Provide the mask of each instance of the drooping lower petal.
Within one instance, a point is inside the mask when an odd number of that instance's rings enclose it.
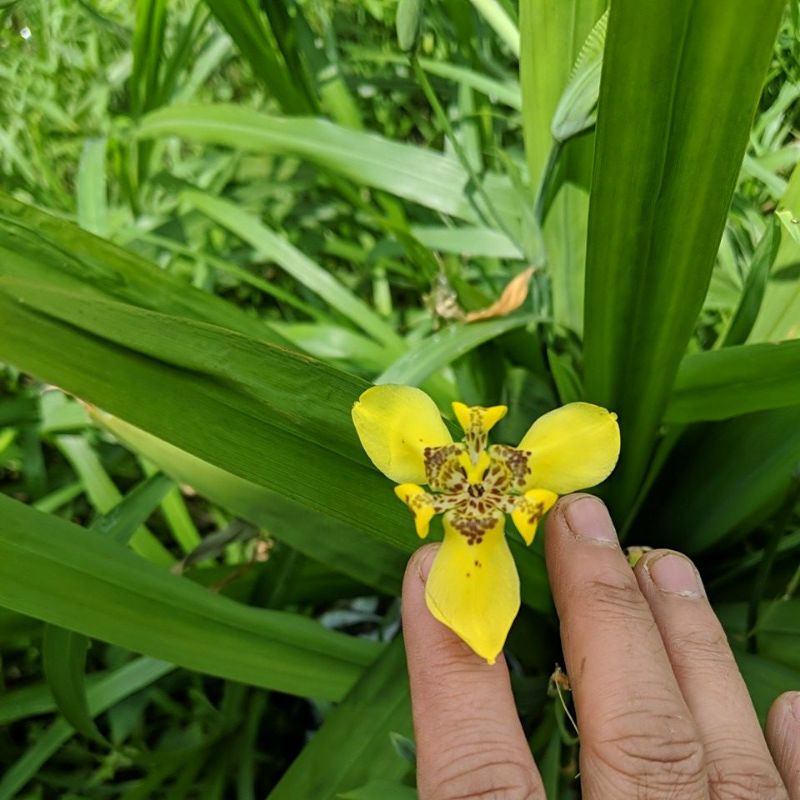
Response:
[[[546,489],[534,489],[528,491],[522,496],[514,499],[511,514],[514,524],[528,546],[532,543],[539,523],[544,515],[555,503],[558,498],[557,494]]]
[[[419,388],[388,384],[371,387],[363,393],[352,408],[352,419],[364,450],[377,468],[396,483],[426,483],[424,458],[425,447],[439,447],[452,443],[452,438],[433,400]]]
[[[525,489],[546,488],[559,495],[594,486],[606,479],[616,465],[620,448],[620,436],[616,415],[599,406],[577,401],[551,411],[536,420],[520,442],[518,449],[531,452],[527,463],[530,469]]]
[[[478,654],[492,664],[501,652],[509,630],[520,607],[520,587],[515,564],[504,535],[504,516],[498,512],[479,518],[460,516],[457,511],[451,511],[444,515],[444,541],[434,561],[426,585],[426,599],[428,607],[435,618],[450,628]]]

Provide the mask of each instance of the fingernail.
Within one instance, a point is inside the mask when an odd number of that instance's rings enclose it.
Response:
[[[430,544],[419,549],[413,556],[418,575],[422,583],[425,583],[429,574],[433,561],[438,550],[438,545]]]
[[[664,592],[681,596],[694,598],[703,596],[704,592],[700,578],[692,562],[680,554],[674,553],[668,553],[656,557],[646,562],[645,567],[657,588]]]
[[[598,499],[590,495],[582,495],[570,501],[564,510],[564,515],[568,526],[573,534],[578,538],[617,546],[618,541],[616,532],[605,505]]]

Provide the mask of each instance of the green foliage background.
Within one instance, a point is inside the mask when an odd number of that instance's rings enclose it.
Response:
[[[268,0],[21,0],[0,0],[0,798],[414,798],[414,754],[397,597],[405,561],[417,544],[409,517],[360,449],[348,416],[353,401],[371,381],[419,384],[447,411],[450,400],[510,406],[497,439],[514,443],[538,414],[581,397],[618,411],[624,447],[619,469],[602,489],[627,544],[677,547],[696,558],[762,717],[778,692],[800,686],[798,467],[800,460],[800,152],[796,131],[800,93],[800,4],[795,0],[652,0],[616,0],[608,15],[603,0]],[[520,713],[551,798],[576,797],[576,742],[547,680],[561,655],[539,539],[530,550],[513,541],[525,602],[506,649]],[[512,315],[466,324],[459,313],[484,308],[528,265],[536,267],[529,297]]]

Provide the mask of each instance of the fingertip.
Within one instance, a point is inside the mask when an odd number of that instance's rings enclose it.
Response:
[[[791,798],[800,797],[800,691],[788,691],[781,695],[773,702],[768,715],[766,727],[766,739],[771,754]]]
[[[438,543],[430,543],[421,547],[414,552],[409,560],[407,565],[404,579],[404,583],[411,578],[415,578],[423,585],[425,584],[435,557],[441,545]]]

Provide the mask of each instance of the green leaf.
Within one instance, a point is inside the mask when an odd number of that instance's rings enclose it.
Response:
[[[785,665],[793,669],[800,670],[800,599],[766,602],[760,605],[758,628],[758,650],[760,655],[771,660]],[[748,603],[725,603],[714,606],[715,612],[724,626],[734,648],[744,650],[747,627]]]
[[[639,3],[625,0],[611,4],[598,111],[596,148],[587,244],[584,365],[586,398],[618,412],[623,444],[620,462],[608,485],[611,503],[618,512],[628,513],[638,492],[680,362],[693,331],[705,296],[784,5],[783,0],[771,0],[755,5],[747,0],[732,0],[721,14],[719,4],[711,0],[654,0],[643,15]]]
[[[395,22],[398,44],[400,49],[407,52],[415,49],[416,47],[422,23],[424,0],[399,0],[396,13]]]
[[[87,691],[90,715],[95,716],[105,711],[127,697],[150,685],[174,669],[173,665],[149,658],[138,658],[105,677]],[[71,738],[75,731],[66,720],[59,718],[37,736],[34,743],[19,760],[8,768],[0,781],[0,800],[10,800],[15,797],[21,788],[38,773],[43,764]]]
[[[768,220],[766,229],[754,252],[740,300],[723,339],[723,346],[737,345],[746,342],[758,317],[766,289],[769,275],[778,253],[781,241],[780,224],[776,215]]]
[[[738,665],[747,685],[760,722],[764,725],[771,705],[778,696],[785,692],[795,690],[800,683],[800,670],[792,669],[759,656],[746,653],[736,652],[736,658]]]
[[[43,634],[42,651],[42,658],[44,673],[59,711],[70,725],[85,736],[97,740],[103,739],[90,714],[84,681],[84,673],[89,640],[86,636],[52,625],[45,625]]]
[[[206,4],[231,36],[242,55],[250,65],[255,75],[287,113],[305,113],[314,109],[302,86],[291,73],[269,21],[255,0],[205,0]]]
[[[337,795],[337,800],[417,800],[417,791],[411,787],[402,784],[381,780],[369,783],[352,791]]]
[[[470,220],[476,216],[469,198],[472,190],[468,172],[456,159],[414,146],[391,141],[375,134],[347,129],[321,119],[276,117],[233,105],[188,105],[160,109],[147,116],[136,131],[141,138],[179,136],[195,141],[257,152],[287,155],[303,158],[320,167],[364,185],[374,187],[443,213]],[[494,205],[504,216],[519,217],[518,201],[509,181],[505,177],[489,174],[484,187]]]
[[[87,232],[82,231],[78,227],[0,193],[0,277],[17,277],[51,286],[74,289],[82,303],[91,303],[94,298],[111,298],[145,308],[216,324],[248,335],[254,338],[279,344],[288,344],[264,322],[253,318],[240,309],[220,298],[201,291],[143,259]]]
[[[407,552],[365,535],[356,529],[309,510],[285,497],[231,474],[106,413],[96,411],[94,415],[97,422],[109,431],[127,446],[154,463],[177,482],[193,487],[198,493],[239,517],[263,528],[298,551],[329,566],[380,592],[399,594],[401,579],[407,558]]]
[[[520,0],[520,20],[522,35],[520,78],[523,96],[523,130],[531,187],[538,193],[543,213],[546,187],[549,206],[541,224],[547,258],[547,269],[552,283],[553,315],[556,322],[580,334],[583,322],[584,269],[594,136],[593,132],[557,147],[552,135],[552,121],[582,47],[607,5],[606,0]]]
[[[403,641],[399,638],[390,644],[383,654],[364,674],[345,699],[332,713],[269,795],[267,800],[331,800],[378,777],[389,781],[402,778],[409,769],[409,764],[399,757],[392,742],[391,733],[410,736],[412,732],[410,698]]]
[[[379,649],[372,643],[329,631],[309,619],[289,613],[247,607],[210,592],[185,579],[170,574],[95,533],[41,513],[0,495],[0,605],[60,626],[189,668],[237,681],[296,694],[337,700],[344,695]]]
[[[107,187],[105,162],[106,156],[106,138],[95,138],[86,140],[79,164],[76,182],[78,222],[82,228],[92,233],[102,236],[107,235],[108,228]]]
[[[387,384],[391,383],[418,386],[440,369],[459,357],[469,352],[484,343],[512,330],[526,325],[538,319],[535,315],[525,314],[472,323],[452,325],[419,341],[398,359],[375,380],[375,384]]]
[[[511,51],[515,57],[520,58],[520,33],[516,25],[503,6],[498,0],[471,0],[472,4],[481,15]]]
[[[356,325],[392,351],[401,352],[405,349],[402,339],[394,332],[393,328],[333,276],[294,247],[291,243],[262,224],[258,218],[249,214],[233,203],[198,192],[188,191],[182,195],[188,203],[237,235],[252,246],[260,256],[270,259]]]
[[[86,438],[80,435],[61,435],[56,438],[56,444],[73,467],[81,480],[92,505],[99,513],[104,515],[119,507],[123,497],[103,467],[99,459]],[[174,563],[174,558],[161,543],[142,523],[134,528],[131,539],[131,546],[134,551],[156,563],[170,565]]]
[[[791,484],[792,475],[800,460],[800,405],[750,414],[717,423],[709,423],[687,433],[672,453],[637,519],[636,533],[631,539],[646,544],[663,544],[690,554],[698,553],[747,533],[780,507]]]
[[[778,213],[780,220],[782,212],[788,212],[789,222],[788,231],[790,235],[782,237],[780,245],[756,322],[750,335],[750,341],[778,341],[783,339],[800,337],[800,266],[800,245],[791,234],[799,226],[791,221],[800,218],[800,168],[795,166],[786,191],[780,202]]]
[[[758,344],[742,345],[693,354],[685,357],[681,363],[671,398],[665,413],[664,422],[682,424],[706,420],[720,420],[750,412],[778,408],[800,404],[800,340],[775,344]]]
[[[596,108],[599,95],[602,64],[608,18],[607,10],[594,25],[578,55],[566,86],[554,114],[551,126],[552,135],[556,141],[562,142],[594,125],[596,120]]]

